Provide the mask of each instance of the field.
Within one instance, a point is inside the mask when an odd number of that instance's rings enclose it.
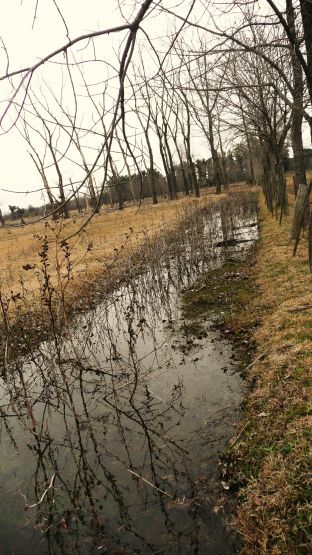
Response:
[[[139,206],[130,206],[121,211],[103,211],[100,215],[95,215],[84,231],[69,240],[71,259],[75,280],[76,288],[78,282],[91,280],[94,276],[100,273],[117,258],[125,257],[136,248],[147,236],[151,237],[160,230],[172,226],[188,207],[197,202],[206,202],[207,196],[211,199],[217,198],[210,192],[205,192],[199,201],[195,198],[182,198],[172,202],[163,201],[156,205],[146,202]],[[57,266],[62,273],[66,273],[66,258],[60,247],[61,240],[71,236],[80,229],[86,217],[75,213],[68,221],[58,222],[41,222],[16,228],[7,226],[0,228],[0,286],[3,294],[17,293],[20,289],[22,280],[24,289],[35,296],[39,286],[36,271],[24,271],[23,266],[40,266],[40,258],[38,254],[42,249],[43,237],[47,235],[49,242],[49,247],[51,262],[51,273],[56,276]]]

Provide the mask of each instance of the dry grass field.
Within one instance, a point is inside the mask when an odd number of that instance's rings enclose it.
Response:
[[[131,252],[145,239],[146,235],[151,236],[163,229],[174,225],[192,203],[207,203],[207,197],[213,199],[218,198],[209,191],[205,191],[200,200],[193,198],[181,198],[175,201],[163,201],[156,205],[146,202],[139,206],[130,206],[121,211],[102,211],[100,215],[95,215],[84,231],[69,240],[71,255],[71,262],[77,287],[77,277],[80,281],[88,280],[100,273],[118,257],[124,257]],[[40,258],[38,254],[42,249],[43,237],[47,235],[49,242],[49,259],[51,264],[50,269],[52,277],[59,267],[61,273],[66,271],[67,260],[60,246],[60,241],[74,234],[82,225],[85,220],[85,215],[73,214],[69,220],[54,222],[42,222],[17,228],[9,227],[0,227],[0,288],[2,293],[6,295],[19,291],[23,282],[24,289],[36,296],[36,291],[39,287],[36,271],[25,271],[24,265],[40,266]],[[88,250],[90,243],[93,247]]]

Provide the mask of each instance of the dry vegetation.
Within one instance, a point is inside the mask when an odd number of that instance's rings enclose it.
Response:
[[[147,236],[151,237],[160,230],[174,224],[183,213],[184,209],[191,203],[198,202],[195,198],[182,198],[174,202],[164,201],[154,206],[148,201],[139,206],[131,206],[121,211],[104,211],[98,215],[94,216],[84,232],[70,240],[72,263],[75,268],[73,285],[75,290],[101,272],[117,258],[124,257],[141,243]],[[39,261],[38,255],[42,241],[38,236],[42,237],[47,233],[51,246],[51,250],[54,254],[54,269],[56,273],[55,258],[59,250],[56,246],[56,241],[71,235],[83,224],[83,217],[78,214],[66,221],[55,223],[49,221],[50,228],[43,222],[28,226],[16,228],[2,227],[0,231],[0,278],[1,290],[6,294],[19,291],[22,278],[24,288],[36,296],[39,285],[34,272],[27,272],[22,268],[26,265],[36,265]],[[208,192],[202,196],[200,202],[204,202],[208,195],[213,198]],[[88,253],[88,247],[91,243],[92,248]]]
[[[247,402],[243,433],[235,445],[235,456],[239,461],[239,479],[248,484],[242,491],[237,523],[245,543],[245,553],[298,554],[306,554],[312,552],[312,393],[312,300],[311,277],[307,261],[307,240],[302,241],[296,258],[292,258],[292,247],[288,241],[289,218],[280,227],[262,204],[261,211],[261,236],[255,264],[252,273],[256,288],[255,295],[242,316],[242,324],[254,320],[258,324],[254,337],[257,347],[255,362],[247,371],[247,378],[252,390]]]

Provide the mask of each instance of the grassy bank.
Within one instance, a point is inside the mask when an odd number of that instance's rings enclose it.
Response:
[[[260,224],[260,239],[255,252],[244,264],[228,264],[206,276],[196,290],[184,295],[184,314],[189,318],[190,332],[199,329],[202,317],[222,311],[218,324],[234,340],[249,388],[240,429],[229,450],[227,461],[227,479],[234,489],[239,489],[239,508],[234,525],[243,540],[244,546],[243,552],[247,554],[307,554],[312,552],[312,327],[312,281],[308,266],[306,239],[302,241],[296,258],[292,258],[292,247],[288,241],[289,218],[279,226],[261,201]]]
[[[253,335],[257,348],[253,362],[247,370],[246,376],[251,389],[245,410],[244,432],[236,443],[233,450],[237,461],[237,479],[246,485],[241,491],[237,525],[244,539],[247,553],[303,554],[312,552],[312,340],[312,282],[308,267],[306,239],[302,240],[297,257],[292,258],[292,247],[288,241],[289,219],[285,219],[280,227],[262,203],[261,210],[261,228],[260,241],[252,274],[256,289],[250,298],[248,311],[259,325]]]

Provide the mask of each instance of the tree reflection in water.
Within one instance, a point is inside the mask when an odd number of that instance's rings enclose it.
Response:
[[[138,277],[129,279],[95,310],[82,316],[57,341],[46,342],[21,360],[14,361],[1,384],[1,434],[2,456],[0,532],[4,553],[158,553],[231,553],[231,539],[220,516],[213,510],[218,454],[225,446],[231,430],[230,425],[238,417],[242,386],[240,378],[235,374],[221,372],[222,367],[230,365],[231,349],[212,332],[196,342],[182,335],[177,292],[193,283],[203,271],[219,263],[225,253],[213,245],[219,240],[237,236],[237,229],[255,217],[255,199],[250,195],[244,202],[230,199],[220,212],[210,208],[194,213],[191,225],[179,230],[179,237],[167,244],[162,240],[155,244],[149,243],[146,255],[148,270]]]

